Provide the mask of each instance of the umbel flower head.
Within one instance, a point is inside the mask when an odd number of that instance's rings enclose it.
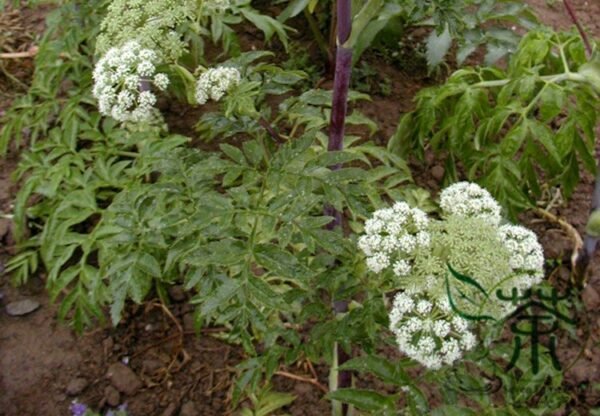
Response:
[[[150,49],[156,52],[163,61],[174,62],[184,53],[186,46],[177,30],[180,25],[194,18],[196,7],[196,2],[192,0],[112,0],[107,7],[107,14],[101,24],[101,31],[96,44],[98,54],[106,53],[113,45],[121,45],[130,40],[133,34],[142,47]]]
[[[217,67],[209,69],[203,73],[202,73],[197,82],[195,97],[197,102],[202,105],[206,103],[210,99],[218,101],[232,88],[236,86],[240,83],[241,77],[240,73],[236,68],[230,67]]]
[[[93,75],[94,80],[93,95],[98,101],[100,113],[123,122],[127,121],[140,122],[149,120],[152,116],[154,106],[157,97],[147,87],[153,84],[157,89],[162,91],[166,89],[169,83],[168,77],[164,74],[156,72],[156,65],[158,58],[155,52],[149,49],[143,49],[137,41],[131,41],[118,48],[112,48],[97,62]]]
[[[425,296],[399,292],[395,297],[390,314],[390,327],[395,336],[399,349],[412,358],[431,369],[438,369],[443,365],[451,365],[462,357],[463,353],[473,348],[476,344],[476,337],[469,329],[468,321],[458,316],[453,316],[447,313],[434,302],[428,300]]]
[[[499,224],[501,219],[501,207],[488,191],[474,183],[464,182],[458,182],[444,189],[440,195],[440,205],[443,211],[447,215],[457,215],[463,217],[474,217],[483,219],[494,225]]]
[[[452,283],[453,291],[460,290],[461,296],[452,297],[458,309],[470,315],[485,315],[498,320],[514,311],[515,305],[496,298],[496,291],[501,290],[508,296],[514,287],[521,292],[542,281],[544,259],[542,249],[535,235],[524,227],[509,224],[501,225],[500,207],[487,191],[475,184],[463,182],[450,186],[441,193],[441,219],[428,218],[425,213],[404,203],[396,203],[394,207],[376,211],[365,225],[365,234],[359,238],[358,245],[367,257],[366,266],[375,273],[386,273],[403,292],[398,293],[390,314],[391,328],[394,333],[401,351],[429,368],[435,369],[444,364],[450,364],[475,345],[475,339],[466,320],[462,329],[434,331],[451,322],[459,316],[451,307],[448,296],[448,282]],[[484,296],[473,286],[451,277],[449,266],[461,274],[472,277],[489,295]],[[468,340],[461,340],[464,333]]]
[[[227,11],[231,6],[231,0],[207,0],[202,2],[202,5],[205,10],[207,14],[221,14]]]

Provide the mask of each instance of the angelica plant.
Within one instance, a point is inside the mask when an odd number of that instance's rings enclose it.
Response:
[[[598,92],[593,88],[597,78],[587,61],[583,43],[575,33],[556,33],[548,29],[539,29],[530,32],[523,37],[516,52],[511,56],[507,69],[497,67],[461,68],[451,75],[444,85],[422,89],[416,96],[417,108],[402,117],[396,133],[389,142],[389,149],[403,155],[410,153],[422,157],[426,148],[439,152],[447,152],[446,165],[446,181],[453,182],[458,180],[458,164],[464,166],[467,179],[476,180],[487,188],[512,216],[526,208],[534,206],[548,187],[559,186],[568,198],[579,181],[581,166],[594,173],[597,169],[593,155],[597,116]]]

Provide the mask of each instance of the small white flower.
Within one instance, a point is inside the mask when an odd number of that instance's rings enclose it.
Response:
[[[142,61],[138,64],[137,69],[137,73],[142,76],[144,77],[148,77],[152,76],[155,72],[155,66],[149,61]]]
[[[410,273],[411,269],[411,265],[405,260],[398,260],[398,261],[394,263],[393,270],[394,274],[399,277],[403,277],[408,275]]]
[[[215,68],[212,68],[203,73],[197,81],[195,98],[200,105],[205,104],[209,98],[215,101],[219,101],[229,90],[239,84],[241,80],[240,72],[236,69],[231,67],[219,67]]]
[[[429,313],[432,309],[432,305],[429,301],[425,300],[420,300],[417,304],[417,308],[416,306],[417,311],[421,314],[425,314]]]
[[[498,233],[499,237],[510,253],[510,267],[523,278],[529,277],[530,282],[525,289],[540,281],[543,277],[544,261],[543,249],[539,243],[536,235],[530,230],[521,226],[508,224],[500,227]]]
[[[139,122],[146,121],[151,118],[153,107],[156,102],[156,96],[150,91],[143,91],[143,82],[149,82],[153,80],[158,89],[163,90],[168,86],[168,77],[164,74],[156,74],[157,53],[148,49],[142,49],[139,43],[135,41],[131,41],[118,48],[111,48],[97,63],[93,72],[94,85],[92,91],[94,96],[98,101],[98,107],[101,114],[111,116],[119,121],[126,121]]]
[[[472,217],[481,218],[494,225],[499,224],[501,219],[501,207],[487,190],[474,183],[464,182],[458,182],[444,189],[440,195],[440,206],[446,215],[457,215],[467,217]]]
[[[390,329],[394,334],[400,351],[430,369],[438,369],[443,365],[451,365],[462,357],[463,353],[475,347],[477,339],[473,333],[469,331],[467,322],[461,318],[454,316],[452,312],[445,313],[435,304],[420,295],[412,295],[405,292],[396,294],[389,314],[390,322]],[[462,329],[452,331],[452,327]]]
[[[203,5],[206,9],[208,13],[213,14],[219,14],[223,13],[228,10],[231,6],[231,0],[207,0],[203,2]]]
[[[382,253],[377,253],[371,257],[367,259],[367,266],[372,272],[378,273],[388,267],[390,262],[388,257]]]
[[[169,83],[169,79],[165,74],[159,73],[160,74],[156,74],[153,81],[156,86],[159,90],[163,91],[168,87]]]
[[[378,270],[383,271],[379,266],[373,267],[375,265],[382,265],[381,261],[373,259],[374,255],[380,257],[383,253],[388,260],[388,265],[392,265],[394,274],[399,277],[408,276],[412,269],[410,259],[414,257],[415,251],[420,248],[427,248],[430,243],[430,237],[427,229],[429,222],[427,216],[423,211],[410,207],[406,202],[396,202],[392,208],[381,209],[374,212],[372,217],[365,222],[365,234],[358,239],[358,247],[367,257],[367,264],[372,271]]]

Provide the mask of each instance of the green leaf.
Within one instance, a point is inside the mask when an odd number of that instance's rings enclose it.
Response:
[[[353,18],[350,37],[346,41],[343,46],[345,48],[352,49],[355,45],[361,34],[370,22],[379,14],[381,9],[384,4],[384,0],[367,0],[359,12]]]
[[[269,16],[261,15],[254,10],[248,7],[239,9],[245,18],[251,22],[264,33],[266,42],[267,40],[268,42],[275,32],[287,51],[288,45],[288,39],[285,31],[285,27],[283,24]]]
[[[391,396],[386,396],[372,390],[356,389],[347,389],[341,389],[328,393],[327,398],[352,405],[359,409],[373,412],[387,410],[391,410],[395,408],[395,399]]]
[[[460,406],[445,405],[437,408],[432,411],[431,415],[434,416],[474,416],[478,415],[478,413],[468,408]]]
[[[519,123],[518,125],[510,129],[501,142],[500,146],[503,156],[510,158],[514,157],[521,148],[528,134],[528,130],[525,123]]]
[[[269,284],[257,277],[250,277],[249,280],[250,285],[249,286],[250,292],[258,302],[257,302],[256,306],[260,308],[267,307],[277,310],[289,310],[288,305],[281,301],[282,296],[283,295],[272,290]]]
[[[255,252],[256,261],[269,272],[280,275],[280,276],[300,281],[308,279],[312,274],[311,270],[299,262],[298,258],[289,252],[283,250],[277,246],[270,244],[269,245],[263,244],[256,247]]]
[[[232,279],[226,279],[224,283],[218,287],[218,289],[205,298],[198,299],[194,298],[189,302],[193,304],[200,304],[200,314],[204,317],[212,317],[214,312],[220,307],[225,308],[228,303],[236,294],[240,288],[240,285],[239,281]]]
[[[255,414],[255,416],[268,416],[272,414],[277,410],[289,405],[296,399],[296,396],[287,393],[275,392],[269,392],[260,398],[260,405]]]
[[[399,363],[392,363],[388,360],[382,357],[371,355],[364,355],[366,356],[356,357],[351,359],[339,367],[340,370],[354,370],[366,373],[371,373],[383,381],[398,386],[403,386],[411,383],[410,378]]]
[[[566,103],[566,95],[560,86],[553,84],[548,84],[541,93],[540,100],[540,114],[542,122],[549,122],[561,113]]]
[[[227,156],[240,165],[247,165],[244,155],[241,150],[235,147],[228,144],[221,144],[219,147]]]
[[[159,263],[154,256],[146,252],[142,252],[138,257],[136,264],[136,267],[145,273],[155,278],[159,278],[162,276],[161,267]]]
[[[301,13],[309,4],[310,0],[292,0],[284,10],[278,15],[277,20],[283,23],[289,19],[294,17]]]
[[[433,30],[427,40],[426,47],[427,45],[426,55],[428,66],[432,68],[440,64],[449,50],[452,43],[452,37],[448,25],[446,25],[442,33],[440,34]]]

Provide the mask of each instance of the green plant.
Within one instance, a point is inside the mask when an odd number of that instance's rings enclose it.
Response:
[[[268,387],[257,394],[251,394],[250,399],[252,403],[252,409],[246,407],[242,409],[241,416],[267,416],[277,411],[293,402],[295,400],[295,396],[289,394],[271,391]],[[285,416],[287,414],[280,414]]]
[[[416,110],[403,116],[396,133],[389,142],[389,148],[403,155],[411,153],[422,157],[427,147],[436,152],[447,152],[446,165],[446,181],[454,181],[460,176],[459,164],[464,167],[464,175],[471,180],[478,180],[513,214],[535,204],[545,186],[561,186],[566,196],[570,195],[579,180],[579,160],[592,173],[596,169],[593,154],[597,113],[597,93],[593,88],[587,75],[577,72],[586,62],[584,47],[577,35],[570,33],[555,33],[548,29],[531,31],[524,37],[505,71],[497,67],[466,68],[456,71],[444,85],[424,89],[418,93]]]
[[[0,132],[0,155],[5,156],[12,140],[16,149],[26,137],[28,142],[34,144],[38,139],[46,137],[51,127],[72,125],[74,119],[86,117],[87,109],[95,104],[91,92],[91,70],[92,64],[90,59],[93,49],[93,41],[98,32],[99,16],[106,4],[106,0],[98,0],[87,2],[69,2],[54,10],[47,18],[48,29],[41,40],[35,60],[35,70],[30,89],[27,94],[15,100],[13,104],[2,119],[2,128]],[[64,21],[78,22],[76,24],[65,26]]]
[[[455,54],[457,62],[461,64],[480,47],[486,48],[485,62],[490,65],[515,50],[520,38],[513,29],[504,27],[509,25],[530,30],[537,24],[537,20],[530,8],[524,2],[513,0],[463,0],[459,1],[437,0],[416,1],[384,0],[380,1],[352,1],[353,16],[357,15],[360,9],[368,4],[368,9],[373,11],[373,17],[356,36],[354,47],[353,62],[357,62],[364,51],[374,46],[386,45],[386,49],[393,50],[398,48],[398,44],[407,29],[416,26],[429,26],[433,28],[426,42],[426,54],[428,65],[432,68],[442,63],[451,49],[454,42],[457,46]],[[278,19],[284,21],[303,12],[321,49],[327,49],[317,24],[311,21],[317,2],[306,0],[291,0]]]

